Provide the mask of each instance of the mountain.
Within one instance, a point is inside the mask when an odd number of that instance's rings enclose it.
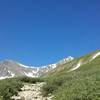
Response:
[[[99,100],[100,98],[100,50],[98,50],[93,52],[92,52],[83,56],[79,58],[76,58],[69,62],[62,65],[60,65],[53,70],[49,72],[44,76],[42,77],[45,77],[46,81],[47,84],[43,87],[43,92],[45,96],[51,94],[55,97],[54,98],[53,100]]]
[[[25,78],[24,80],[26,83],[25,79],[32,80],[28,82],[32,82],[32,83],[37,80],[39,80],[36,82],[40,82],[39,79],[43,81],[44,84],[41,91],[42,91],[42,95],[46,97],[52,97],[52,100],[99,100],[100,98],[100,50],[96,50],[96,51],[90,53],[78,58],[69,57],[59,61],[57,63],[45,66],[39,67],[35,67],[27,66],[11,60],[6,60],[0,63],[0,71],[1,79],[5,78],[9,77],[8,78],[16,76],[26,76],[37,77],[42,76],[38,79],[39,78]],[[7,93],[9,89],[8,90],[8,87],[12,89],[10,89],[12,91],[14,87],[13,82],[13,81],[17,80],[16,84],[19,85],[17,81],[21,79],[19,78],[11,78],[11,79],[1,80],[0,79],[1,86],[0,91],[1,89],[1,97],[3,93],[4,97]],[[3,84],[5,84],[7,85],[3,87],[3,90],[4,92],[2,93],[2,88]],[[13,87],[12,88],[7,84],[5,83],[10,82],[12,83],[8,83]],[[7,92],[5,92],[4,90],[6,90]],[[7,89],[4,88],[6,87]],[[10,81],[12,80],[12,82]],[[32,81],[33,79],[34,81]],[[14,90],[15,92],[15,89]],[[32,92],[33,94],[33,91]]]
[[[82,66],[88,64],[88,63],[92,63],[92,61],[93,61],[98,57],[100,57],[100,50],[96,50],[98,51],[93,52],[79,58],[75,58],[69,62],[67,63],[61,63],[61,66],[58,62],[58,66],[53,70],[48,72],[47,75],[53,76],[51,75],[58,73],[60,73],[58,72],[64,70],[68,73],[76,70]],[[46,76],[45,75],[45,77],[46,77]]]
[[[69,56],[69,57],[62,60],[54,64],[47,65],[45,66],[37,67],[27,66],[12,60],[7,60],[0,62],[0,79],[10,78],[16,76],[23,76],[34,77],[38,77],[44,75],[50,71],[54,69],[59,65],[61,65],[65,63],[67,63],[74,59],[73,57]]]

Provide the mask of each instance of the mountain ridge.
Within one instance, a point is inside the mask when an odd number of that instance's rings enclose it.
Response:
[[[43,77],[46,81],[46,85],[43,87],[43,91],[44,95],[48,96],[50,94],[54,96],[53,100],[99,100],[100,96],[100,50],[99,50],[92,52],[85,55],[79,58],[77,58],[68,63],[67,63],[56,68],[52,71]]]
[[[70,56],[67,58],[63,58],[65,59],[61,60],[58,62],[57,63],[44,66],[39,67],[29,66],[25,65],[15,61],[11,60],[7,60],[1,61],[0,66],[0,79],[11,78],[15,76],[23,76],[34,77],[38,77],[42,75],[43,75],[51,70],[52,70],[58,66],[59,64],[63,64],[68,62],[74,59],[74,58]]]
[[[69,71],[67,72],[70,72],[76,70],[82,66],[83,65],[93,61],[94,60],[99,56],[100,56],[100,50],[98,50],[96,51],[86,55],[79,58],[74,58],[70,56],[61,60],[56,63],[44,66],[38,67],[32,66],[28,66],[12,60],[5,60],[0,62],[0,79],[11,78],[15,76],[21,76],[34,77],[38,77],[42,76],[49,75],[49,73],[54,73],[65,68]]]

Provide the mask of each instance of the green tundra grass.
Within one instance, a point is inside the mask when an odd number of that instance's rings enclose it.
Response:
[[[44,96],[50,95],[50,94],[54,95],[54,96],[53,100],[100,100],[100,56],[99,56],[95,59],[94,60],[89,62],[89,61],[93,55],[97,53],[98,52],[100,52],[100,50],[97,51],[92,53],[91,53],[80,58],[78,58],[69,63],[64,65],[65,66],[59,66],[64,68],[60,68],[60,70],[58,71],[52,72],[51,71],[52,75],[48,74],[46,78],[45,76],[45,79],[47,83],[43,88],[42,92]],[[80,59],[82,60],[84,64],[77,69],[77,70],[70,72],[68,70],[69,65],[73,65],[72,63],[74,62],[74,64],[76,63],[77,65],[77,63]]]

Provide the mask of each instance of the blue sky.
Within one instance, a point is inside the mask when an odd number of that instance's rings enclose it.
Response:
[[[78,57],[94,50],[99,49],[100,49],[100,0],[0,0],[0,60],[10,59],[15,60],[27,65],[33,65],[38,66],[53,63],[63,58],[72,55],[70,56]]]

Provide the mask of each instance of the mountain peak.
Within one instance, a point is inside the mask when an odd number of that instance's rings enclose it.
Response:
[[[1,63],[18,63],[16,61],[8,59],[3,60],[5,61],[1,61]]]
[[[66,57],[68,58],[64,58],[64,59],[59,61],[58,64],[64,64],[73,60],[75,58],[71,56]]]
[[[46,65],[45,67],[43,66],[39,67],[35,67],[27,66],[25,65],[10,59],[7,59],[5,60],[0,63],[0,77],[5,78],[10,78],[16,76],[24,76],[33,77],[37,77],[43,75],[52,70],[58,66],[58,64],[64,64],[74,59],[74,58],[70,56],[66,58],[64,58],[64,59],[59,61],[59,62],[52,64]]]

